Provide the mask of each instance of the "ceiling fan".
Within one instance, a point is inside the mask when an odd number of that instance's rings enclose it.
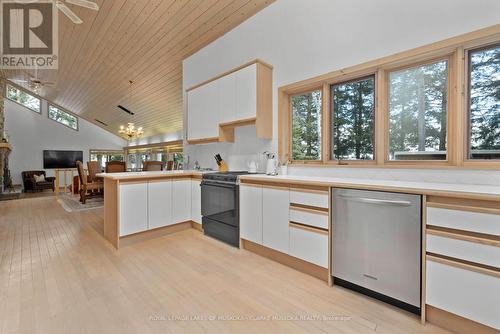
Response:
[[[64,2],[89,9],[96,11],[99,11],[99,6],[94,2],[86,0],[53,0],[55,3],[57,8],[65,15],[75,24],[79,24],[84,23]],[[33,3],[39,0],[16,0],[17,2],[24,3]]]
[[[41,80],[36,76],[38,75],[33,76],[29,74],[28,73],[28,78],[27,80],[21,79],[9,79],[13,82],[26,87],[32,91],[37,94],[40,94],[43,87],[44,88],[49,87],[54,88],[56,83]]]

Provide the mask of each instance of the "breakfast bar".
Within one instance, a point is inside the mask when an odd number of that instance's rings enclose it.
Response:
[[[163,171],[159,172],[106,173],[97,174],[104,179],[104,237],[116,248],[120,248],[120,240],[136,235],[162,231],[167,232],[189,227],[200,228],[201,220],[199,205],[201,199],[199,187],[202,173],[197,171]]]

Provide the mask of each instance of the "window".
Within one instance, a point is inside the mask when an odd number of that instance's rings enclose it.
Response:
[[[90,150],[90,161],[98,161],[103,169],[105,168],[107,162],[112,161],[124,161],[124,152],[120,150],[114,151],[116,150]]]
[[[475,50],[469,52],[469,124],[469,159],[500,159],[500,44],[492,47]]]
[[[321,124],[322,102],[322,97],[321,90],[316,90],[307,93],[291,96],[290,101],[291,105],[292,137],[292,160],[321,160]]]
[[[48,117],[53,120],[75,130],[78,130],[78,118],[52,105],[49,105],[48,110]]]
[[[447,109],[448,87],[448,60],[443,60],[436,62],[393,72],[389,72],[389,160],[447,160]]]
[[[331,87],[332,105],[331,122],[332,126],[331,137],[331,160],[374,160],[374,139],[375,95],[375,76],[370,77],[332,85]]]
[[[38,113],[42,113],[40,107],[41,103],[40,99],[21,90],[11,85],[7,85],[7,90],[6,94],[7,98],[24,106]]]

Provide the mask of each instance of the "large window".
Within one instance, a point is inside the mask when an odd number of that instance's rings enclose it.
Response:
[[[322,94],[320,89],[303,94],[291,96],[290,101],[291,105],[292,149],[292,160],[321,160],[321,124],[322,102]]]
[[[486,49],[473,50],[469,52],[469,140],[469,159],[500,159],[500,44]]]
[[[66,126],[75,130],[78,130],[78,118],[69,113],[66,112],[54,106],[49,104],[48,109],[48,117],[53,120]]]
[[[90,161],[98,161],[103,170],[104,170],[107,162],[112,161],[124,161],[124,152],[121,150],[90,150]]]
[[[500,36],[498,28],[485,29],[465,34],[459,38],[449,39],[316,76],[278,87],[278,156],[290,158],[292,164],[355,165],[375,165],[383,167],[446,167],[500,169]]]
[[[389,160],[447,160],[447,108],[448,86],[448,63],[445,59],[437,62],[390,72],[389,77]]]
[[[11,85],[7,85],[7,89],[6,96],[7,98],[20,104],[38,113],[42,113],[40,107],[41,103],[40,99],[21,90]]]
[[[374,128],[375,106],[375,77],[371,76],[366,78],[356,80],[332,85],[331,88],[332,104],[331,123],[331,160],[374,160]]]

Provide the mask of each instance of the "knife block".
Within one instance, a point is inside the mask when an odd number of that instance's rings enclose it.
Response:
[[[224,160],[221,160],[220,163],[218,170],[221,172],[226,172],[228,171],[228,167]]]

